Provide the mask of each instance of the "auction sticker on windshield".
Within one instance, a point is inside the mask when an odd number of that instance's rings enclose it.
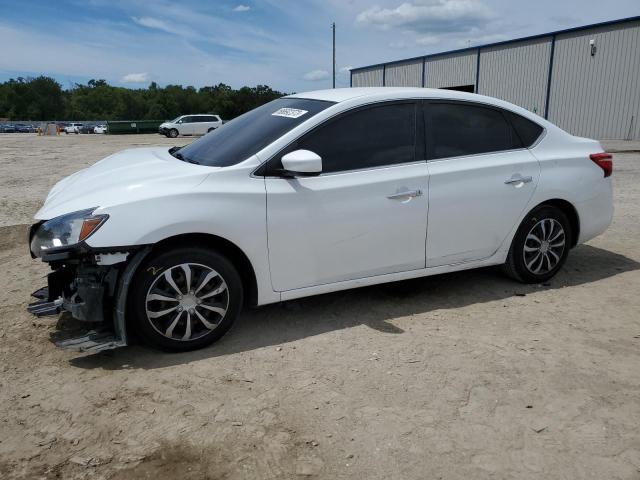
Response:
[[[308,113],[308,111],[299,109],[289,108],[281,108],[273,113],[272,112],[272,116],[277,116],[291,118],[298,118]]]

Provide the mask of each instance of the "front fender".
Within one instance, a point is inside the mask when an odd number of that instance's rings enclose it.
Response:
[[[210,176],[197,187],[188,192],[171,194],[128,202],[99,210],[110,215],[108,221],[93,235],[87,239],[87,245],[96,248],[128,246],[152,245],[169,238],[181,235],[202,233],[220,237],[236,245],[248,258],[255,272],[258,285],[258,303],[262,304],[280,300],[270,287],[266,224],[266,196],[263,178],[250,177],[246,172],[239,173],[231,169],[225,172],[220,171]]]

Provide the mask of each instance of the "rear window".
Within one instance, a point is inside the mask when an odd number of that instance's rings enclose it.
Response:
[[[192,123],[212,122],[216,121],[216,118],[212,116],[195,116],[191,118],[193,119]]]
[[[234,165],[252,156],[289,131],[335,103],[333,102],[296,98],[280,98],[248,112],[224,124],[207,135],[180,149],[179,153],[185,160],[207,166],[227,166]]]
[[[486,153],[503,151],[523,147],[520,138],[500,110],[480,105],[468,103],[434,103],[427,104],[427,122],[426,129],[428,144],[429,158],[434,159],[481,154]]]
[[[528,148],[535,143],[543,132],[543,127],[532,121],[515,113],[505,111],[511,123],[522,141],[523,145]]]

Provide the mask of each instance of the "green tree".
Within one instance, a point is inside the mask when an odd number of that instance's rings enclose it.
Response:
[[[267,86],[243,87],[237,90],[222,83],[197,89],[192,86],[170,85],[161,88],[154,81],[145,89],[133,89],[111,86],[103,79],[91,79],[86,84],[76,84],[68,90],[63,90],[59,83],[50,77],[40,76],[36,78],[22,78],[12,79],[0,84],[0,117],[7,117],[13,120],[126,120],[146,119],[163,120],[174,118],[180,115],[196,113],[215,113],[226,119],[231,119],[247,111],[283,95]]]

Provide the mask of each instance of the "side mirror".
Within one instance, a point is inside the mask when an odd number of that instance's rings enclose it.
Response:
[[[289,176],[310,176],[319,175],[322,171],[322,158],[312,151],[300,149],[289,153],[283,156],[281,159],[284,170]]]

